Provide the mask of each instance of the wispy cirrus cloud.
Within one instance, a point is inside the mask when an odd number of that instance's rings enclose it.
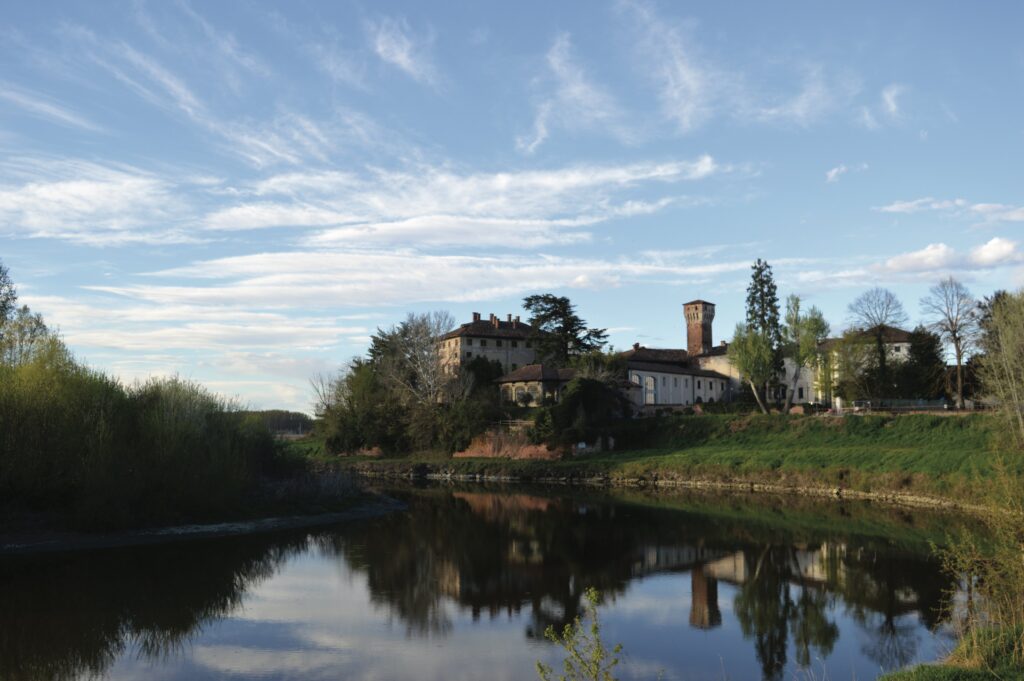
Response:
[[[580,229],[613,219],[655,213],[674,203],[677,184],[697,181],[734,170],[705,155],[692,160],[614,165],[580,165],[547,170],[490,173],[480,172],[456,172],[444,166],[421,166],[397,170],[371,169],[364,173],[329,171],[318,173],[289,173],[266,178],[250,186],[236,188],[236,193],[254,199],[214,211],[203,220],[208,229],[235,230],[273,227],[328,228],[302,238],[302,244],[319,246],[395,244],[409,246],[458,245],[464,247],[495,246],[522,248],[587,240],[590,234]],[[652,192],[671,194],[646,198]]]
[[[0,232],[10,236],[57,239],[100,246],[124,245],[130,243],[193,243],[201,240],[182,227],[189,216],[188,208],[175,193],[176,186],[163,177],[129,166],[107,166],[84,161],[14,158],[0,163]]]
[[[94,132],[102,132],[103,128],[82,115],[66,107],[49,97],[35,92],[0,81],[0,99],[13,105],[29,115],[62,125]]]
[[[933,197],[924,197],[919,199],[894,201],[883,206],[876,207],[875,210],[886,213],[903,214],[913,214],[925,212],[938,212],[966,219],[979,220],[983,223],[1012,222],[1024,222],[1024,206],[995,203],[973,203],[962,198],[948,199],[937,199]]]
[[[440,75],[433,61],[430,51],[434,38],[432,30],[425,35],[416,35],[404,18],[382,17],[367,24],[366,31],[372,49],[381,60],[400,70],[421,84],[437,87],[440,81]]]
[[[611,94],[591,80],[573,54],[571,36],[564,32],[557,36],[546,56],[546,75],[540,81],[548,81],[549,92],[536,106],[532,131],[517,138],[516,145],[520,151],[531,155],[548,138],[551,129],[555,127],[573,132],[580,131],[605,131],[621,141],[630,142],[636,138],[636,134],[626,123],[626,117]]]

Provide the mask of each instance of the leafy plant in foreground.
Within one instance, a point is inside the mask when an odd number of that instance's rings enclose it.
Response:
[[[584,618],[577,617],[559,633],[552,625],[545,630],[545,638],[563,647],[567,655],[563,662],[563,674],[554,677],[552,668],[538,661],[536,666],[539,678],[545,681],[616,681],[611,671],[619,662],[618,654],[622,651],[622,645],[618,644],[609,650],[601,639],[600,634],[601,626],[597,610],[601,594],[591,586],[584,594]]]

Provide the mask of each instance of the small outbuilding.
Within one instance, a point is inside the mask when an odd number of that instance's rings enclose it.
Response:
[[[500,388],[503,401],[520,404],[539,405],[547,401],[556,402],[560,400],[562,391],[567,384],[575,377],[576,371],[570,368],[558,368],[542,364],[531,364],[515,370],[496,380]]]

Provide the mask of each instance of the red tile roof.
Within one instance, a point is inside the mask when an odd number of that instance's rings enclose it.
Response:
[[[567,382],[575,378],[576,370],[571,368],[556,368],[550,365],[538,364],[530,364],[515,370],[497,379],[496,383],[529,382]]]

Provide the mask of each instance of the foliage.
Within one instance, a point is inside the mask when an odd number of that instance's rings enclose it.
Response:
[[[0,260],[0,338],[3,334],[3,327],[16,307],[17,295],[16,288],[9,274],[9,271]]]
[[[560,402],[545,408],[550,418],[544,421],[549,429],[541,438],[552,444],[567,444],[579,442],[592,442],[599,438],[605,438],[612,433],[614,423],[628,414],[629,403],[616,388],[602,381],[590,378],[576,377],[562,391]]]
[[[576,314],[575,307],[567,297],[561,297],[550,294],[538,294],[526,297],[523,302],[523,306],[530,314],[529,323],[535,330],[536,334],[532,341],[539,357],[558,366],[566,366],[573,357],[600,350],[606,345],[607,334],[605,329],[588,327],[585,321]]]
[[[746,311],[746,322],[747,328],[764,336],[773,352],[774,374],[782,370],[781,348],[782,344],[782,331],[780,321],[780,311],[776,285],[771,267],[765,260],[757,259],[752,266],[751,282],[747,288]]]
[[[554,679],[561,681],[615,681],[612,671],[619,663],[619,655],[622,649],[621,644],[617,644],[609,650],[601,638],[601,626],[597,607],[600,601],[600,596],[597,590],[590,586],[584,594],[584,618],[577,617],[565,626],[559,634],[552,625],[545,630],[545,638],[561,646],[567,652],[563,664],[563,673],[555,676],[552,668],[538,661],[536,667],[540,681],[550,681]],[[585,621],[589,621],[589,625],[585,625]]]
[[[990,307],[991,316],[983,326],[985,332],[982,339],[983,356],[980,361],[980,375],[986,399],[992,402],[1006,423],[1008,433],[1018,447],[1024,447],[1024,291],[998,297]]]
[[[728,356],[743,379],[748,383],[761,411],[767,414],[767,408],[760,394],[760,387],[771,381],[776,374],[775,352],[769,335],[748,325],[738,324],[728,349]]]
[[[790,295],[787,299],[787,307],[782,339],[782,355],[791,361],[793,368],[793,375],[790,387],[787,391],[784,411],[788,413],[802,368],[820,365],[822,344],[828,336],[830,328],[821,311],[813,306],[805,313],[801,311],[801,299],[795,295]]]
[[[896,394],[901,397],[931,400],[943,397],[945,393],[945,373],[946,365],[943,355],[940,337],[922,325],[918,326],[910,334],[907,360],[893,368],[894,380],[897,387]]]

